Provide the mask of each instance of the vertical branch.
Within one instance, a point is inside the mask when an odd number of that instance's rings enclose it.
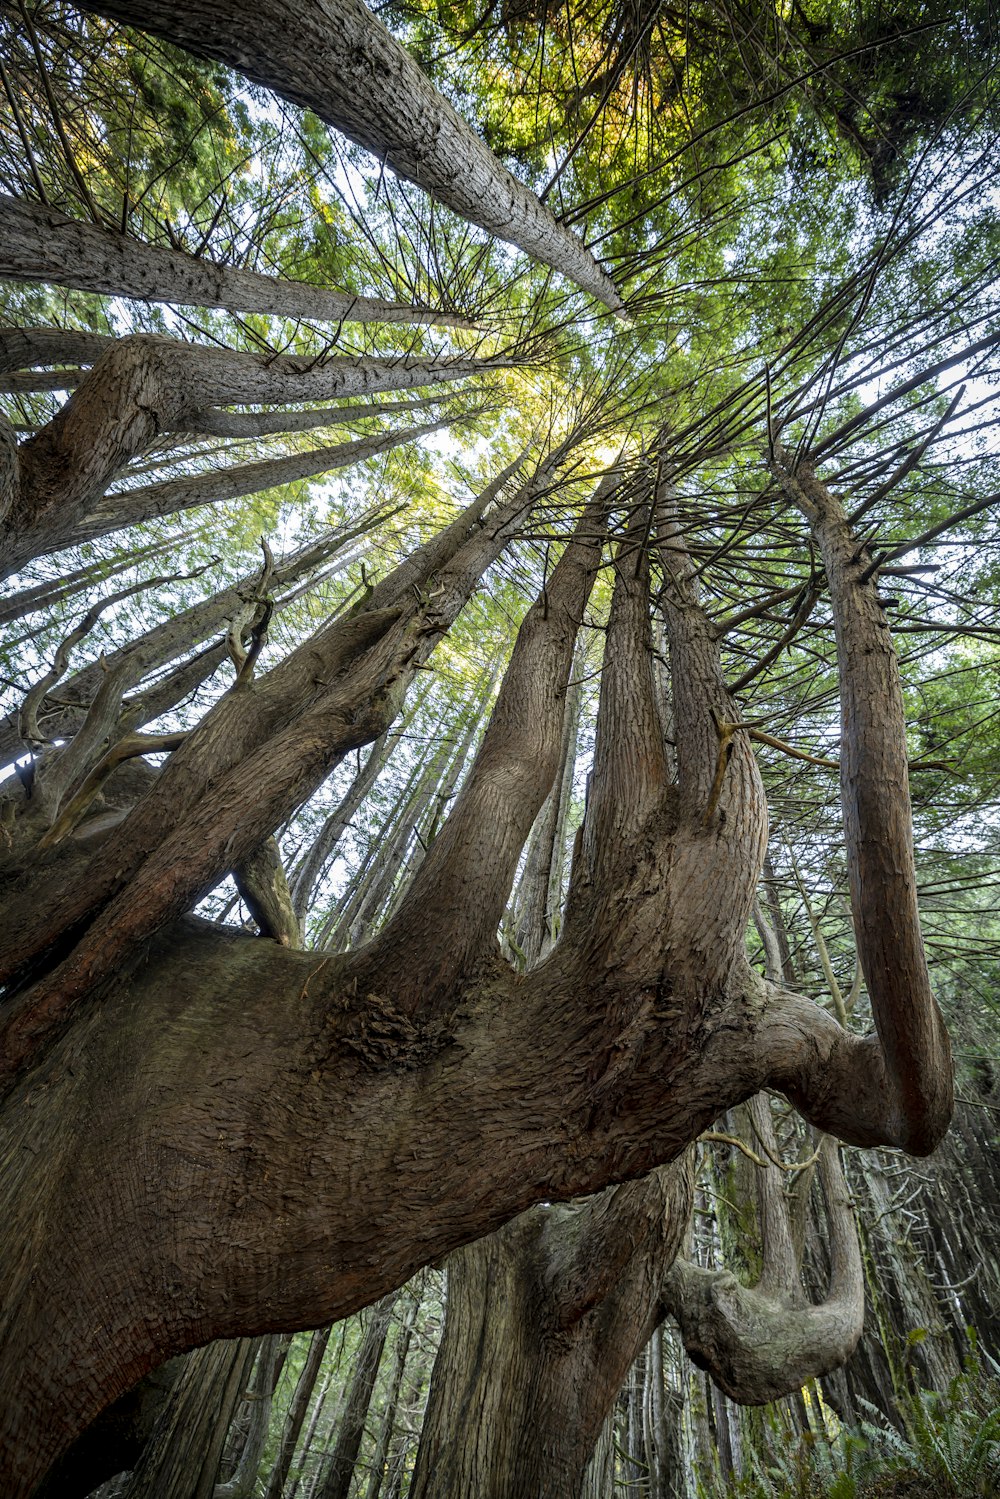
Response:
[[[954,1104],[950,1046],[941,1013],[932,993],[920,929],[910,807],[904,706],[895,650],[874,582],[864,577],[859,544],[851,532],[843,508],[806,462],[792,470],[786,454],[777,448],[771,471],[810,521],[823,558],[834,616],[841,704],[841,797],[853,916],[859,956],[869,992],[889,1090],[885,1105],[894,1141],[917,1155],[931,1151],[947,1127]]]
[[[649,515],[648,506],[637,509],[627,537],[620,546],[615,566],[615,581],[606,640],[592,778],[583,835],[581,874],[597,887],[612,886],[623,852],[629,851],[662,800],[668,781],[667,766],[660,716],[657,710],[649,616],[649,574],[645,546],[634,552]]]
[[[19,488],[19,464],[17,440],[13,427],[3,411],[0,411],[0,525],[4,522],[9,514],[16,509]]]
[[[599,563],[607,511],[619,478],[615,472],[601,482],[541,595],[525,616],[482,745],[452,812],[396,913],[368,952],[382,974],[393,953],[404,968],[399,979],[412,994],[449,992],[457,974],[492,950],[523,845],[557,772],[566,692],[578,629]]]
[[[722,982],[739,964],[745,964],[744,936],[767,843],[767,805],[759,770],[747,735],[739,730],[739,716],[725,685],[718,642],[709,619],[698,599],[696,576],[684,539],[669,479],[663,479],[657,493],[657,549],[664,573],[663,608],[669,642],[674,730],[676,741],[678,809],[683,836],[678,839],[674,870],[674,941],[677,952],[698,957],[704,983]]]

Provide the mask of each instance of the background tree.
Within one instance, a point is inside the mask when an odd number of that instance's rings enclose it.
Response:
[[[992,422],[994,220],[983,177],[993,147],[988,92],[938,27],[828,29],[819,59],[775,25],[773,48],[731,26],[699,30],[661,137],[648,101],[614,127],[629,69],[612,45],[598,110],[579,128],[580,97],[552,122],[550,184],[524,154],[515,180],[392,36],[363,9],[288,13],[127,10],[158,42],[49,6],[11,16],[3,190],[29,203],[9,216],[7,276],[57,277],[49,233],[79,247],[72,298],[11,290],[1,485],[13,616],[38,604],[51,610],[13,692],[10,740],[30,753],[4,790],[8,925],[1,944],[11,1243],[6,1273],[9,1486],[26,1492],[87,1421],[165,1356],[206,1341],[315,1325],[392,1292],[411,1271],[531,1208],[670,1167],[716,1116],[771,1087],[812,1123],[852,1143],[931,1150],[950,1115],[949,1049],[927,975],[917,911],[906,771],[950,775],[933,728],[909,744],[906,712],[932,645],[991,638],[974,600],[926,568],[941,537],[991,535],[994,468],[975,443]],[[846,1027],[782,972],[763,979],[744,948],[767,839],[764,781],[791,753],[823,775],[839,760],[853,926],[874,1033]],[[408,689],[445,636],[451,653],[488,618],[487,678],[509,654],[487,728],[454,799],[475,715],[422,765],[390,741]],[[298,951],[308,892],[337,893],[345,835],[369,788],[338,783],[296,822],[300,808],[366,744],[403,774],[385,858],[309,930],[349,951]],[[576,641],[587,612],[605,636],[589,791],[566,893],[554,844],[567,831]],[[893,144],[877,175],[869,139],[804,169],[796,130],[851,125],[842,63],[866,57],[862,110]],[[482,438],[467,479],[401,447],[444,421]],[[915,54],[943,80],[931,120],[895,104],[891,72]],[[296,556],[326,563],[326,532],[368,534],[370,551],[297,596]],[[288,507],[286,490],[346,461],[368,461],[366,490]],[[185,916],[230,876],[264,940]],[[217,546],[220,505],[263,495],[234,513],[237,542],[278,523],[257,570]],[[321,118],[435,197],[433,208],[332,144]],[[511,257],[447,214],[449,207],[563,276],[526,268],[509,292]],[[238,65],[286,101],[280,108],[214,64],[193,63],[168,40]],[[557,97],[575,43],[537,62],[535,98]],[[507,905],[527,845],[534,935]],[[737,1328],[724,1358],[694,1344],[724,1384],[747,1350]],[[901,686],[886,617],[893,605],[911,658]],[[127,639],[133,602],[148,591],[160,616]],[[480,393],[437,407],[435,387],[469,377]],[[191,530],[126,529],[185,510]],[[316,430],[361,421],[360,432],[317,447]],[[478,56],[485,119],[502,97]],[[299,862],[290,892],[274,833]],[[788,196],[806,184],[811,206],[790,217]],[[74,546],[63,580],[44,559]],[[574,285],[630,319],[610,322]],[[177,94],[173,136],[154,139]],[[462,103],[464,61],[448,85]]]

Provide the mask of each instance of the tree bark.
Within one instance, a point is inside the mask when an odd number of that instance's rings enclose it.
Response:
[[[413,1499],[464,1499],[472,1493],[484,1499],[577,1499],[596,1439],[627,1372],[659,1317],[660,1277],[674,1257],[687,1221],[691,1189],[689,1165],[684,1163],[566,1209],[536,1209],[449,1259],[445,1331],[432,1378],[430,1398],[410,1493]]]
[[[450,209],[562,273],[615,311],[623,306],[613,284],[584,246],[524,185],[512,176],[436,89],[411,56],[359,0],[298,0],[294,6],[274,0],[244,10],[226,0],[178,7],[167,0],[106,0],[82,7],[160,35],[200,55],[215,57],[298,105],[308,108]]]
[[[459,378],[494,367],[488,360],[398,358],[390,362],[359,358],[307,359],[251,355],[149,335],[136,335],[117,340],[100,358],[53,420],[17,450],[17,486],[9,485],[9,503],[0,512],[0,560],[9,572],[33,554],[27,537],[72,531],[89,513],[127,462],[165,431],[183,429],[196,413],[209,405],[268,404],[355,395],[378,390],[397,390]]]
[[[331,1331],[330,1326],[316,1330],[311,1336],[308,1352],[285,1417],[277,1453],[265,1487],[264,1499],[281,1499],[300,1434],[328,1344]]]
[[[344,1410],[334,1450],[314,1492],[315,1499],[347,1499],[359,1454],[367,1415],[396,1300],[396,1293],[390,1293],[372,1308],[365,1322],[364,1333],[356,1356]]]
[[[38,282],[147,301],[266,314],[321,322],[431,324],[439,326],[470,327],[469,320],[457,313],[405,305],[214,263],[203,257],[147,244],[112,229],[72,219],[48,205],[0,195],[0,276],[22,282]]]
[[[520,976],[503,963],[496,936],[523,844],[557,773],[573,640],[601,553],[593,512],[565,550],[542,598],[528,612],[475,765],[406,898],[374,943],[354,954],[318,958],[179,917],[197,895],[273,831],[345,751],[385,731],[413,675],[554,471],[554,456],[526,483],[484,497],[375,590],[360,613],[326,627],[273,671],[225,696],[176,751],[151,790],[92,861],[61,844],[10,868],[9,920],[0,936],[9,973],[25,982],[7,1009],[2,1189],[7,1249],[2,1259],[0,1470],[11,1495],[21,1496],[96,1412],[168,1356],[211,1339],[322,1324],[387,1294],[418,1267],[495,1230],[531,1205],[590,1194],[672,1164],[722,1111],[777,1083],[807,1115],[855,1142],[927,1144],[944,1119],[926,1067],[929,1108],[917,1119],[888,1094],[879,1046],[847,1035],[829,1015],[753,973],[743,940],[766,845],[766,809],[757,767],[725,686],[718,649],[675,523],[660,524],[677,754],[676,779],[664,746],[650,651],[648,570],[630,541],[617,556],[590,795],[561,940],[538,967]],[[519,1226],[553,1296],[553,1375],[534,1403],[555,1433],[551,1472],[581,1471],[608,1396],[565,1370],[607,1315],[638,1241],[664,1222],[639,1185],[614,1194],[613,1235],[574,1234],[546,1233],[543,1210]],[[904,731],[898,695],[864,721],[857,783],[894,755]],[[872,668],[849,640],[841,690],[850,705]],[[899,909],[909,875],[882,867],[886,909]],[[528,1339],[546,1331],[528,1313],[524,1283],[507,1286]],[[898,1051],[926,1039],[927,1006]],[[886,962],[897,934],[890,923],[880,933]],[[619,1232],[624,1209],[637,1221],[635,1235]],[[891,830],[909,848],[905,818]]]

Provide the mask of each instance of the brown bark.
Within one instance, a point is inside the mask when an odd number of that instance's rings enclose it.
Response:
[[[573,1499],[580,1494],[590,1454],[627,1371],[660,1317],[660,1280],[675,1255],[686,1225],[691,1199],[690,1163],[682,1162],[640,1181],[566,1208],[536,1208],[489,1237],[465,1248],[449,1260],[445,1330],[435,1367],[411,1493],[412,1499],[522,1499]]]
[[[510,891],[520,853],[538,811],[549,791],[559,764],[564,702],[578,627],[601,557],[603,525],[619,477],[614,473],[597,488],[542,595],[524,618],[484,740],[453,810],[392,920],[371,946],[371,958],[381,973],[391,954],[406,954],[406,973],[399,978],[424,1010],[435,991],[448,994],[469,963],[491,947]],[[419,927],[426,968],[415,967],[416,931]]]
[[[377,738],[397,711],[403,689],[552,472],[545,464],[525,485],[478,501],[374,592],[366,610],[326,627],[273,671],[227,695],[192,733],[94,862],[65,847],[11,868],[11,918],[1,936],[10,970],[28,975],[5,1032],[10,1092],[1,1116],[8,1253],[3,1262],[0,1471],[18,1496],[102,1406],[171,1354],[210,1339],[322,1324],[387,1294],[419,1266],[492,1231],[531,1205],[589,1194],[676,1161],[717,1115],[767,1086],[783,1086],[805,1114],[864,1144],[891,1138],[901,1115],[874,1087],[871,1043],[850,1037],[819,1009],[762,980],[749,968],[743,938],[763,857],[767,816],[755,762],[725,687],[716,639],[695,594],[692,569],[669,517],[656,529],[663,562],[677,756],[677,781],[663,746],[649,651],[648,581],[631,545],[618,554],[590,800],[562,938],[538,968],[518,976],[500,959],[496,933],[522,844],[558,770],[565,690],[578,620],[597,561],[597,541],[577,535],[525,621],[491,723],[463,792],[396,917],[366,950],[322,959],[178,917],[201,891],[280,823],[346,748]],[[628,1235],[614,1234],[581,1264],[570,1244],[544,1254],[559,1288],[554,1322],[563,1336],[605,1304],[630,1255]],[[903,733],[898,698],[864,723],[859,781]],[[845,702],[868,669],[849,648],[843,668]],[[902,865],[884,893],[891,910],[907,877]],[[648,1216],[640,1187],[623,1199]],[[903,1140],[927,1146],[927,1133],[903,1129]]]
[[[315,1330],[312,1335],[307,1355],[287,1411],[274,1464],[268,1477],[263,1499],[281,1499],[292,1460],[330,1337],[331,1327]]]
[[[313,1490],[314,1499],[347,1499],[359,1454],[367,1415],[381,1358],[397,1297],[391,1293],[370,1310],[365,1321],[364,1332],[356,1357],[335,1447],[318,1483]]]
[[[869,1142],[873,1123],[883,1131],[882,1139],[920,1155],[933,1150],[948,1124],[954,1104],[950,1046],[941,1015],[931,990],[917,908],[904,711],[895,653],[874,582],[861,577],[866,568],[841,506],[807,463],[792,472],[780,450],[773,471],[811,522],[825,566],[835,621],[842,718],[841,793],[853,915],[859,958],[871,1000],[877,1036],[803,1060],[808,1104],[793,1079],[788,1079],[790,1095],[811,1120],[822,1125],[823,1091],[841,1100],[852,1076],[854,1112]],[[789,1029],[795,1029],[798,1011],[788,1005]],[[816,1072],[828,1067],[825,1083]],[[833,1132],[851,1138],[833,1123]]]
[[[124,1487],[123,1499],[207,1499],[213,1499],[226,1437],[234,1414],[249,1381],[259,1342],[251,1337],[213,1343],[187,1358],[143,1454]]]
[[[827,1207],[831,1265],[829,1295],[820,1306],[805,1304],[777,1170],[773,1165],[764,1169],[760,1211],[764,1248],[763,1271],[754,1289],[743,1288],[731,1272],[705,1269],[679,1258],[670,1271],[665,1288],[665,1305],[679,1324],[687,1353],[730,1398],[742,1404],[762,1404],[788,1394],[847,1361],[861,1335],[864,1309],[864,1279],[849,1197],[833,1143],[828,1137],[820,1147],[820,1175]],[[758,1124],[765,1118],[766,1103],[758,1113]]]
[[[71,956],[16,1004],[9,1013],[2,1047],[8,1073],[23,1065],[35,1047],[70,1014],[75,1003],[149,932],[205,894],[227,869],[250,854],[320,782],[347,751],[377,737],[397,713],[407,686],[460,611],[483,571],[504,547],[511,522],[520,516],[550,471],[544,464],[527,485],[521,485],[486,524],[469,527],[469,516],[479,517],[498,486],[490,486],[456,522],[378,585],[362,612],[331,622],[258,682],[240,679],[187,738],[149,794],[111,836],[89,881],[58,890],[46,915],[35,907],[32,928],[11,926],[4,954],[11,975],[49,947],[53,931],[77,929],[90,916],[90,928]],[[434,568],[434,588],[422,592],[430,568]],[[396,608],[377,607],[391,597],[403,600]],[[35,862],[19,865],[22,877]]]

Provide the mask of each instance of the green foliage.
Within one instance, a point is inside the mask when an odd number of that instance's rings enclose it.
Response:
[[[752,1458],[752,1473],[727,1489],[727,1499],[991,1499],[1000,1486],[1000,1382],[994,1369],[986,1370],[973,1345],[964,1370],[944,1392],[915,1388],[898,1404],[903,1430],[887,1425],[883,1412],[865,1402],[870,1417],[853,1430],[835,1423],[835,1434],[825,1439],[810,1433],[793,1448],[774,1441],[765,1460]],[[911,1336],[918,1342],[923,1329],[915,1329]]]

